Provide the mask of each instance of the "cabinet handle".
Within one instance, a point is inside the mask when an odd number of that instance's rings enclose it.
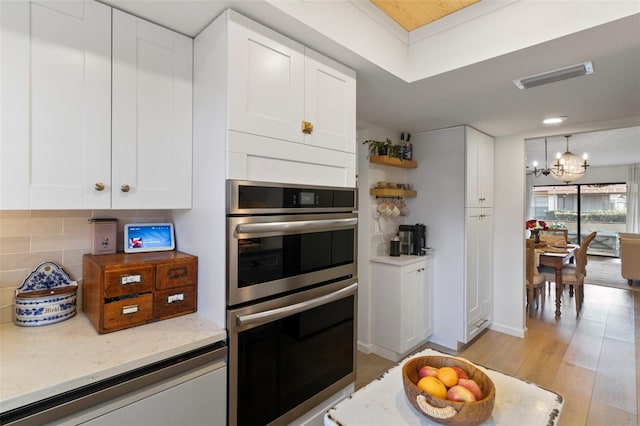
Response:
[[[122,184],[120,188],[122,192],[126,192],[125,193],[130,191],[130,186],[126,184]]]
[[[481,328],[484,324],[488,322],[488,319],[482,319],[480,320],[474,324],[474,327],[477,328]]]
[[[106,188],[105,187],[104,183],[100,182],[97,182],[94,187],[96,191],[102,191]]]
[[[302,123],[302,132],[306,134],[311,134],[313,130],[313,124],[309,122],[303,120]]]
[[[122,315],[131,315],[137,313],[139,310],[139,305],[128,305],[130,306],[126,306],[122,307]]]

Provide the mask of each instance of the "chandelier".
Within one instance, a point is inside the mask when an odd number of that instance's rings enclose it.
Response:
[[[542,170],[537,168],[537,161],[533,163],[534,169],[532,173],[535,177],[546,176],[551,174],[553,178],[562,182],[569,183],[575,181],[585,173],[588,166],[586,153],[582,158],[574,154],[569,151],[569,139],[572,135],[566,135],[566,151],[562,154],[558,153],[552,167],[548,167],[547,162],[547,138],[545,138],[545,166]]]

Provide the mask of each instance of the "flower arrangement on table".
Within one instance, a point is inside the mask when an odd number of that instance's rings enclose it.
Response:
[[[529,230],[532,238],[534,238],[535,243],[539,243],[540,239],[539,232],[542,230],[548,230],[549,228],[545,222],[541,220],[531,219],[526,221],[526,230]]]

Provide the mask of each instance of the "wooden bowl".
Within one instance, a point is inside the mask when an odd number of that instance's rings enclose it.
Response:
[[[434,421],[441,424],[452,425],[477,425],[487,420],[491,415],[495,401],[495,386],[489,377],[475,366],[470,363],[456,358],[444,356],[423,356],[410,359],[402,367],[402,375],[404,390],[409,401],[417,411]],[[434,397],[421,391],[417,386],[419,369],[427,365],[437,368],[448,366],[457,366],[463,369],[469,377],[478,384],[482,392],[482,399],[474,402],[456,402]]]

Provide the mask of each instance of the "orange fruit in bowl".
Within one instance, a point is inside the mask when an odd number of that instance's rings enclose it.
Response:
[[[453,368],[449,367],[443,367],[438,370],[437,378],[448,388],[453,386],[457,384],[459,379],[457,372]]]
[[[443,399],[446,399],[447,394],[447,390],[444,384],[440,380],[435,377],[431,376],[425,376],[419,380],[417,384],[418,388],[429,395]]]

